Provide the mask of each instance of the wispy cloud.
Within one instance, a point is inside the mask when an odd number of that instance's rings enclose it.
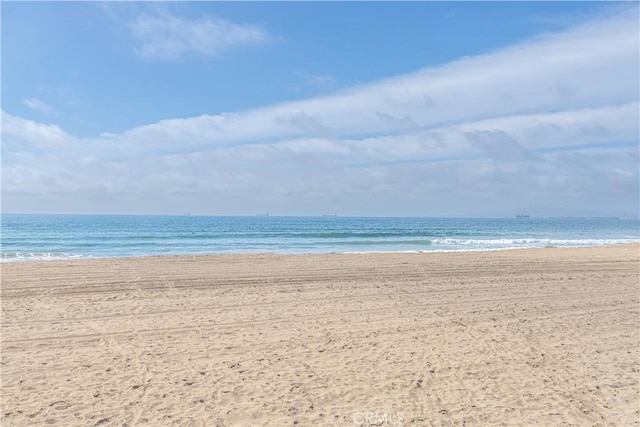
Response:
[[[172,60],[188,55],[199,55],[210,56],[220,54],[230,49],[263,43],[270,39],[268,32],[259,26],[241,23],[237,23],[214,17],[203,17],[191,20],[174,16],[165,11],[152,14],[145,13],[138,15],[131,27],[137,44],[136,52],[142,57],[147,59]]]
[[[297,73],[303,86],[311,90],[313,95],[326,94],[336,90],[339,86],[337,79],[331,75],[321,74]]]
[[[330,95],[274,105],[243,112],[165,120],[131,129],[120,136],[123,140],[137,141],[137,147],[155,148],[174,147],[201,149],[224,145],[293,139],[315,134],[319,129],[336,137],[360,138],[387,133],[400,134],[415,130],[528,113],[532,114],[620,104],[638,100],[638,24],[632,13],[524,44],[491,54],[466,58],[440,67],[426,69],[374,83],[355,87]]]
[[[50,105],[43,101],[37,98],[26,98],[21,100],[22,104],[23,104],[33,110],[47,115],[52,115],[56,113],[56,109]]]
[[[576,200],[626,208],[637,206],[639,174],[638,135],[639,131],[638,31],[637,8],[486,55],[465,58],[451,63],[309,99],[266,106],[249,111],[164,120],[118,133],[80,140],[51,125],[38,124],[3,113],[3,195],[6,201],[27,191],[73,196],[81,193],[144,200],[158,209],[178,201],[192,211],[209,199],[211,211],[222,198],[229,212],[247,209],[261,210],[262,203],[299,205],[302,200],[324,203],[328,200],[355,201],[363,208],[395,205],[389,201],[430,201],[430,214],[447,213],[475,199],[497,204]],[[58,142],[59,149],[47,152],[48,142]]]

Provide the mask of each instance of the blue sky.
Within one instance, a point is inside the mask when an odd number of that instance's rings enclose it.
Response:
[[[561,2],[168,2],[146,3],[114,2],[2,2],[2,208],[3,212],[154,213],[251,214],[268,211],[273,214],[410,215],[509,215],[517,213],[638,215],[638,91],[639,36],[637,3]]]

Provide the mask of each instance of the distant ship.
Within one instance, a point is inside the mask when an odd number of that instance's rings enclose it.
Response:
[[[323,214],[322,217],[336,217],[339,215],[335,214]]]
[[[515,216],[517,217],[515,218],[530,218],[530,216],[525,214],[519,214]]]
[[[269,215],[268,211],[267,213],[262,213],[256,214],[256,216],[261,217],[268,217]]]

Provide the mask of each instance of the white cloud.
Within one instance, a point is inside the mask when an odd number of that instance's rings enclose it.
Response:
[[[204,17],[193,20],[185,19],[174,16],[166,12],[160,12],[154,15],[146,14],[140,14],[132,25],[133,34],[138,44],[136,51],[140,56],[149,59],[171,60],[180,58],[184,55],[203,55],[207,56],[216,55],[233,48],[262,43],[268,41],[270,37],[265,30],[255,25],[234,23],[226,20],[213,17]]]
[[[400,131],[404,128],[429,127],[445,123],[458,123],[526,112],[546,112],[600,105],[613,105],[636,100],[639,89],[638,78],[638,24],[631,13],[597,24],[586,25],[559,35],[550,36],[491,54],[466,58],[440,67],[428,69],[353,88],[331,95],[284,103],[244,112],[166,120],[132,129],[122,135],[122,139],[152,144],[158,148],[191,145],[199,148],[250,142],[260,140],[297,138],[320,131],[336,136],[351,136]]]
[[[262,211],[265,203],[271,212],[290,213],[303,206],[306,214],[327,203],[361,207],[360,213],[379,213],[412,213],[402,210],[409,204],[423,202],[427,208],[421,214],[442,214],[488,206],[503,207],[516,203],[577,203],[583,207],[604,206],[634,209],[638,202],[638,136],[639,132],[638,23],[633,11],[486,55],[465,58],[445,65],[352,88],[331,95],[272,105],[249,111],[166,120],[88,139],[74,138],[55,126],[36,123],[3,113],[3,194],[5,204],[25,193],[64,197],[82,197],[128,204],[146,201],[147,211],[162,211],[177,203],[181,210],[235,213],[242,209]]]
[[[49,115],[55,114],[56,111],[54,107],[39,99],[35,98],[26,98],[21,100],[22,103],[31,109],[35,111]]]
[[[1,112],[3,149],[14,151],[25,151],[56,150],[69,147],[74,138],[62,130],[59,126],[51,124],[43,124],[11,115],[3,111]]]

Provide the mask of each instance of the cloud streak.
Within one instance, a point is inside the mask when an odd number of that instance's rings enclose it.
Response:
[[[566,203],[567,198],[584,207],[606,204],[612,209],[631,210],[638,205],[638,91],[638,35],[637,8],[629,8],[621,13],[485,55],[464,58],[451,63],[309,99],[278,104],[247,111],[165,120],[119,133],[79,140],[53,125],[38,124],[3,112],[3,194],[10,203],[24,203],[21,193],[54,195],[71,199],[81,194],[93,201],[96,210],[104,209],[96,200],[147,200],[147,211],[164,211],[176,202],[184,210],[231,213],[284,209],[279,213],[312,213],[329,203],[380,214],[417,213],[379,210],[423,203],[422,214],[450,214],[468,207],[469,200],[505,209],[530,203]],[[179,47],[177,56],[189,51]]]
[[[26,106],[35,111],[48,115],[52,115],[56,113],[55,108],[43,101],[37,98],[25,98],[21,102]]]
[[[195,145],[224,145],[266,139],[295,138],[306,134],[309,129],[291,118],[308,118],[334,135],[351,137],[398,131],[398,123],[411,127],[427,127],[525,112],[540,112],[619,103],[638,99],[638,24],[631,13],[601,23],[586,25],[559,35],[550,36],[488,55],[466,58],[440,67],[428,69],[349,89],[332,95],[285,103],[239,113],[226,113],[189,118],[166,120],[132,129],[121,137],[139,140],[146,135],[152,135],[159,144],[176,145],[188,140]]]
[[[190,55],[215,56],[231,49],[263,43],[271,39],[267,31],[255,25],[234,23],[227,20],[211,17],[204,17],[192,20],[176,17],[165,11],[161,11],[156,14],[139,14],[131,26],[134,37],[137,43],[136,53],[145,59],[158,60],[174,60]]]

